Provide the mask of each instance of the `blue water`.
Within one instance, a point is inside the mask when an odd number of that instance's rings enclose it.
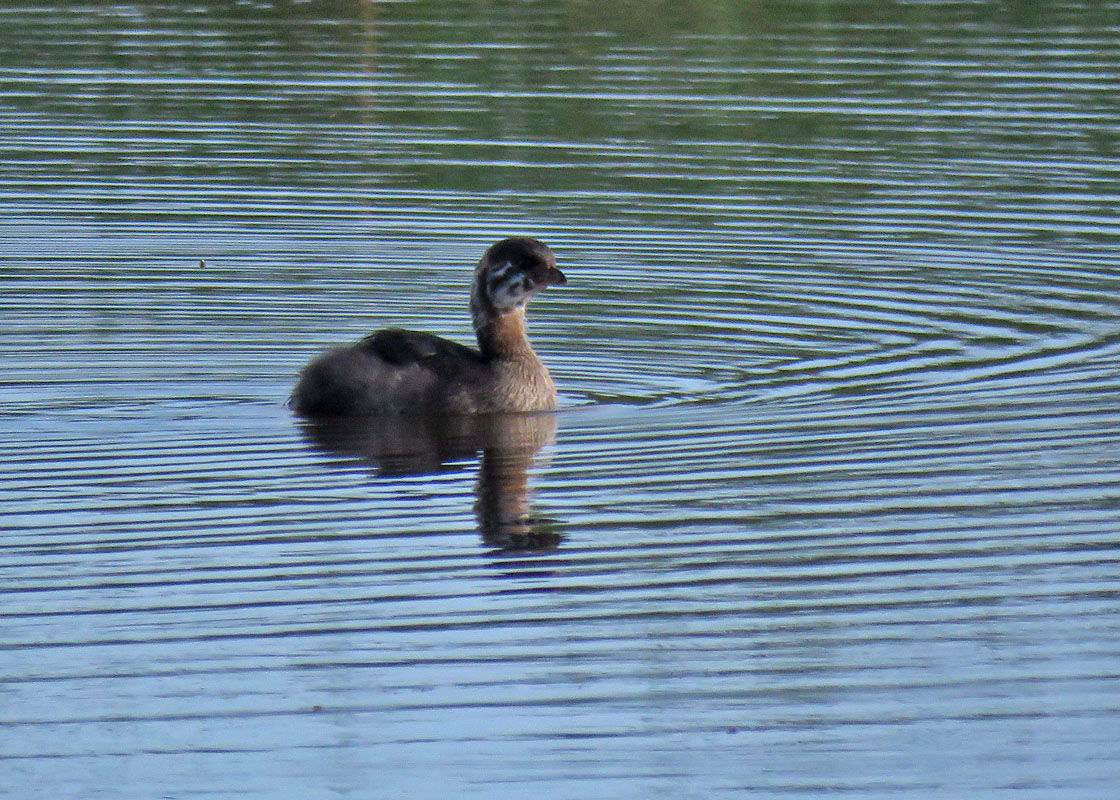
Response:
[[[1120,781],[1120,624],[1115,577],[1120,559],[1120,363],[1116,136],[1117,4],[826,4],[615,6],[531,2],[502,8],[455,3],[211,8],[9,6],[0,18],[0,558],[0,781],[12,798],[317,797],[858,797],[1112,798]],[[470,342],[466,303],[472,265],[492,240],[524,232],[550,243],[570,281],[532,305],[532,340],[561,389],[557,416],[454,423],[308,425],[283,405],[300,367],[317,352],[393,324]]]

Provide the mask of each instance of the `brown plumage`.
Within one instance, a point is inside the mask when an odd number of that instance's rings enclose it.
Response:
[[[429,334],[397,329],[380,330],[350,347],[333,349],[313,360],[302,372],[289,402],[298,413],[308,416],[351,416],[369,414],[470,414],[495,412],[546,411],[556,409],[556,390],[547,369],[533,351],[527,336],[526,307],[536,294],[549,285],[565,285],[566,279],[549,248],[533,238],[517,237],[502,240],[488,249],[475,269],[470,304],[478,350]]]

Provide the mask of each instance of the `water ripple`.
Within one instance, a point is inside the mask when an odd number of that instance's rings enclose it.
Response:
[[[274,796],[361,793],[522,796],[535,790],[603,797],[751,792],[752,796],[961,796],[1108,797],[1117,783],[1116,604],[1120,358],[1116,205],[1114,4],[921,4],[779,4],[774,9],[518,3],[495,19],[486,9],[381,3],[178,9],[156,5],[1,9],[0,118],[0,586],[5,602],[1,673],[13,797],[149,797],[209,791]],[[471,266],[489,242],[519,232],[552,243],[571,282],[533,304],[533,340],[562,389],[559,415],[451,430],[417,424],[385,446],[384,428],[302,425],[283,406],[297,370],[318,350],[392,324],[471,341],[467,304]]]

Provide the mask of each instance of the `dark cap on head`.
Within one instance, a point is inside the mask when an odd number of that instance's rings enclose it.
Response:
[[[536,239],[528,237],[509,237],[498,242],[488,248],[479,266],[510,263],[530,277],[538,286],[565,285],[567,281],[565,276],[556,266],[555,256],[548,246]]]

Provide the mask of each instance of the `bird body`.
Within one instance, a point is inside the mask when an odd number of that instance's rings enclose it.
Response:
[[[475,270],[470,303],[478,350],[430,334],[392,328],[373,333],[352,346],[333,349],[311,361],[301,374],[290,401],[296,412],[308,416],[346,416],[388,414],[475,414],[501,412],[547,411],[556,409],[556,390],[548,371],[529,344],[525,308],[534,296],[548,286],[567,283],[550,249],[535,239],[516,237],[500,241],[487,250]]]

